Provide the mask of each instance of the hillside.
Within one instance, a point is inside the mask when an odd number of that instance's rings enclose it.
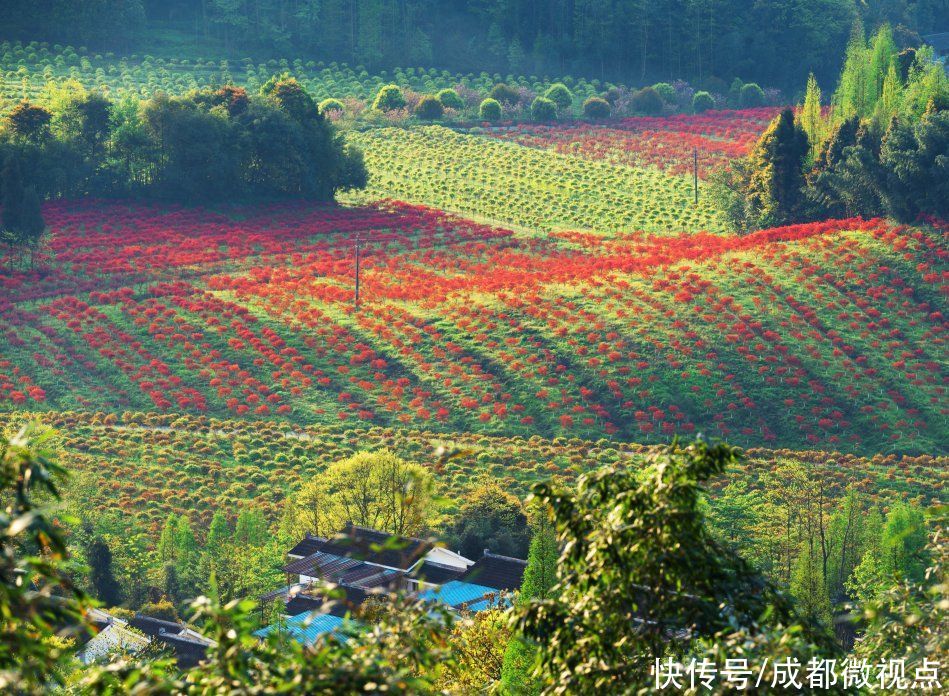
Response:
[[[4,278],[1,402],[4,408],[147,410],[317,423],[351,423],[505,435],[604,437],[647,443],[666,440],[674,433],[701,432],[747,446],[838,449],[856,452],[940,453],[946,440],[944,300],[946,265],[945,228],[896,226],[884,221],[836,221],[763,231],[746,236],[555,233],[542,237],[475,223],[437,211],[403,205],[351,209],[289,204],[215,212],[99,202],[47,205],[51,255],[43,270]],[[361,307],[353,309],[354,235],[362,244]]]

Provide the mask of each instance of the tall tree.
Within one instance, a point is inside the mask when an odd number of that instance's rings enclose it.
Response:
[[[112,554],[108,546],[101,537],[96,537],[90,544],[86,550],[86,559],[90,569],[90,582],[93,592],[97,598],[107,606],[117,606],[122,602],[121,588],[114,575]]]
[[[808,137],[796,123],[792,109],[787,109],[775,118],[759,139],[749,157],[753,169],[748,194],[749,204],[756,218],[766,227],[787,224],[796,221],[801,209],[804,181],[804,164],[809,148]]]

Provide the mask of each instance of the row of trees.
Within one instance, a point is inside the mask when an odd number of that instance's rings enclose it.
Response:
[[[276,631],[263,642],[253,638],[252,602],[233,602],[223,607],[214,594],[191,605],[192,616],[216,642],[206,663],[181,676],[169,659],[113,657],[111,664],[81,668],[72,659],[71,631],[82,627],[86,596],[71,581],[62,529],[37,502],[37,494],[57,498],[56,483],[63,473],[46,454],[37,451],[28,431],[0,441],[0,481],[7,507],[0,521],[0,609],[5,617],[0,644],[0,678],[8,691],[39,693],[67,680],[74,692],[120,692],[133,682],[138,690],[165,694],[186,688],[208,693],[243,689],[335,693],[381,689],[401,693],[432,693],[448,687],[469,694],[501,681],[514,693],[629,693],[655,688],[654,662],[708,660],[720,666],[738,654],[763,671],[765,683],[779,682],[778,659],[806,666],[812,658],[841,660],[846,654],[826,630],[709,529],[703,510],[703,486],[737,462],[733,449],[699,441],[686,447],[674,445],[633,467],[619,465],[584,475],[569,490],[543,484],[535,489],[534,504],[551,515],[536,517],[524,587],[511,611],[497,610],[457,621],[436,608],[393,599],[373,612],[380,623],[358,629],[344,642],[330,639],[306,648]],[[928,548],[932,564],[921,582],[906,576],[889,580],[886,589],[861,607],[866,629],[849,656],[877,663],[906,658],[906,676],[949,650],[944,625],[947,607],[946,544],[938,534]],[[242,527],[252,536],[255,524],[247,520]],[[187,547],[190,542],[168,541],[166,546]],[[945,519],[932,520],[944,533]],[[827,686],[843,693],[840,682]]]
[[[297,80],[286,76],[270,79],[256,96],[232,85],[173,98],[160,93],[145,101],[127,98],[117,103],[74,82],[50,86],[44,106],[22,101],[6,116],[0,135],[0,157],[19,161],[22,183],[13,182],[5,188],[21,186],[43,197],[141,195],[188,202],[276,197],[301,197],[330,201],[338,190],[364,186],[367,176],[360,152],[348,147]]]
[[[817,80],[811,75],[803,104],[796,115],[788,109],[775,119],[746,159],[739,161],[715,180],[717,197],[736,229],[745,230],[831,217],[890,216],[909,221],[922,214],[949,218],[949,79],[929,48],[898,51],[889,26],[883,26],[868,44],[858,27],[848,47],[846,63],[828,109],[823,107]]]
[[[635,75],[637,81],[684,78],[697,83],[741,75],[765,84],[800,85],[809,70],[828,80],[840,69],[840,48],[855,18],[873,27],[885,21],[909,27],[901,31],[908,37],[945,29],[946,11],[944,0],[823,0],[763,0],[750,4],[745,0],[676,0],[617,2],[610,0],[484,0],[474,3],[461,0],[200,0],[99,0],[80,4],[63,0],[11,0],[0,9],[0,24],[10,35],[30,39],[39,37],[74,44],[124,48],[160,34],[170,25],[203,49],[215,39],[225,51],[264,51],[346,61],[373,69],[398,65],[436,65],[457,70],[563,74],[577,72],[615,80]]]

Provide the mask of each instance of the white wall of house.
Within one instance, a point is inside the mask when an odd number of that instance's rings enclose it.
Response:
[[[442,565],[463,570],[465,570],[476,562],[471,560],[445,548],[437,547],[429,551],[426,555],[426,560]]]

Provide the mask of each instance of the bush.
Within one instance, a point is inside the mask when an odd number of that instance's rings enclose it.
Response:
[[[318,108],[320,113],[325,115],[329,112],[333,111],[341,113],[345,111],[345,106],[340,100],[333,98],[327,98],[319,103]]]
[[[441,118],[444,113],[444,107],[442,103],[436,96],[430,95],[425,95],[419,102],[415,109],[415,115],[425,120],[436,120]]]
[[[494,99],[502,104],[507,104],[512,105],[518,103],[520,99],[520,95],[516,89],[504,83],[499,83],[493,87],[489,94],[490,98]]]
[[[479,115],[482,120],[491,122],[500,120],[502,115],[501,105],[496,99],[488,98],[482,101],[479,107]]]
[[[715,104],[714,100],[708,92],[704,91],[700,91],[695,93],[692,100],[692,106],[694,113],[701,113],[714,108]]]
[[[373,103],[373,109],[384,112],[387,112],[404,108],[406,105],[406,101],[402,91],[397,85],[390,84],[381,87]]]
[[[755,83],[746,83],[741,87],[739,102],[741,108],[753,108],[765,105],[765,94],[761,87]]]
[[[550,121],[556,119],[557,109],[556,104],[551,100],[545,97],[536,97],[531,105],[531,118],[535,121]]]
[[[610,104],[604,99],[597,97],[589,97],[583,104],[583,113],[586,118],[593,119],[602,119],[609,118],[611,111]]]
[[[555,83],[548,88],[543,97],[553,102],[559,111],[569,109],[573,101],[573,96],[569,89],[562,83]]]
[[[454,89],[446,88],[438,92],[437,98],[443,107],[458,110],[465,108],[465,103]]]
[[[652,115],[661,113],[664,105],[663,99],[657,91],[651,87],[646,87],[634,93],[630,102],[632,110],[638,113],[648,114]]]
[[[666,82],[660,82],[653,85],[652,89],[656,91],[666,104],[674,104],[676,100],[676,92],[674,87],[670,84]]]

